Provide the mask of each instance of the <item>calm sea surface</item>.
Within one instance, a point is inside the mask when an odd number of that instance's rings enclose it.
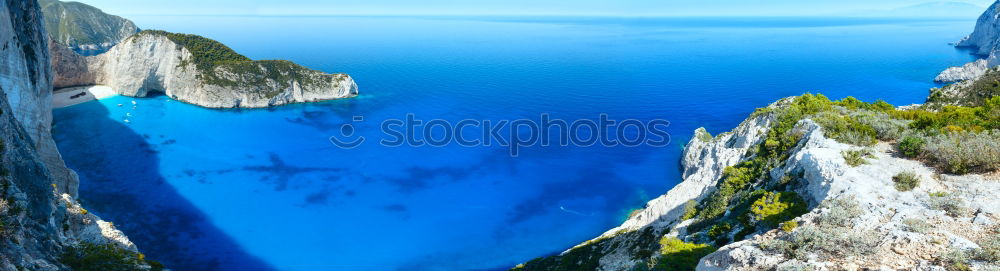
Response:
[[[869,101],[880,98],[895,104],[921,103],[939,70],[974,59],[968,53],[948,46],[971,30],[975,20],[882,20],[827,18],[679,18],[663,19],[498,17],[494,18],[133,16],[141,28],[200,34],[218,40],[254,59],[288,59],[318,70],[349,73],[359,82],[361,96],[352,99],[258,110],[209,110],[159,97],[145,98],[118,97],[55,110],[56,139],[67,163],[81,175],[81,199],[89,209],[118,226],[150,257],[178,270],[462,270],[503,269],[532,258],[558,252],[620,224],[630,211],[679,183],[679,154],[695,128],[705,126],[714,134],[730,130],[755,109],[782,97],[811,92],[841,98],[850,95]],[[529,147],[513,158],[501,147],[381,147],[379,122],[412,114],[421,119],[537,119],[542,112],[561,119],[596,119],[602,112],[614,119],[669,119],[672,142],[668,147]],[[349,123],[370,141],[355,149],[338,149],[327,140]]]

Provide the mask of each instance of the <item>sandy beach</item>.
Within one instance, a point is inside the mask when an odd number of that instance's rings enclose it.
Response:
[[[107,98],[117,95],[111,87],[97,85],[93,86],[75,87],[56,90],[53,94],[53,108],[59,108],[66,107],[90,101]]]

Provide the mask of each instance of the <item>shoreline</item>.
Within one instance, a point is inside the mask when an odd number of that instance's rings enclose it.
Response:
[[[101,85],[95,85],[93,86],[72,87],[55,90],[52,95],[52,104],[53,108],[63,108],[91,101],[105,99],[119,95],[110,87]]]

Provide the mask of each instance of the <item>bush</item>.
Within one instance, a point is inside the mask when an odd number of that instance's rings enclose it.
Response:
[[[765,250],[784,254],[789,258],[801,260],[809,260],[809,255],[814,254],[827,258],[838,258],[855,257],[872,254],[880,239],[874,231],[856,229],[854,225],[850,222],[861,214],[856,202],[851,198],[838,198],[824,202],[823,207],[830,209],[821,215],[816,224],[811,224],[799,227],[788,235],[762,243],[761,248]]]
[[[684,214],[683,214],[681,219],[683,220],[687,220],[691,219],[695,217],[697,213],[697,202],[693,200],[690,200],[685,204],[684,209]]]
[[[794,192],[781,192],[775,193],[767,191],[764,195],[754,202],[750,209],[754,220],[763,222],[767,225],[773,227],[778,225],[783,222],[799,216],[807,212],[807,206],[803,199]]]
[[[856,167],[864,164],[868,164],[868,161],[865,159],[871,159],[875,158],[871,151],[867,149],[857,149],[855,150],[846,150],[841,152],[841,153],[847,164],[853,167]]]
[[[673,237],[665,237],[660,241],[661,247],[660,251],[661,255],[657,261],[656,270],[673,271],[683,271],[694,270],[701,258],[716,251],[716,248],[710,245],[702,244],[687,243]]]
[[[908,128],[910,121],[906,120],[895,119],[883,112],[861,111],[851,113],[851,116],[860,123],[871,127],[875,130],[877,139],[887,141],[898,140]]]
[[[852,226],[852,221],[861,215],[863,211],[861,210],[856,201],[852,198],[837,198],[828,200],[823,203],[822,207],[829,209],[821,215],[818,220],[819,224],[847,227]]]
[[[811,118],[823,127],[825,135],[842,143],[860,146],[870,146],[876,144],[876,131],[871,127],[861,123],[849,116],[844,116],[838,113],[830,111],[826,111],[815,115]]]
[[[809,255],[815,254],[825,258],[838,258],[857,257],[871,254],[878,243],[878,236],[873,231],[867,230],[859,231],[849,227],[842,227],[834,225],[805,225],[790,233],[787,237],[769,240],[761,243],[761,248],[767,251],[780,253],[789,258],[801,260],[809,260]]]
[[[938,167],[955,174],[962,174],[970,172],[987,172],[1000,169],[1000,132],[995,131],[982,133],[964,132],[945,133],[928,138],[924,150],[926,155],[936,163]]]
[[[781,229],[786,232],[791,232],[795,230],[798,226],[798,222],[794,221],[789,221],[782,223],[781,228]]]
[[[148,264],[142,254],[130,251],[113,244],[107,244],[101,245],[90,243],[82,243],[75,247],[68,247],[60,257],[59,261],[77,271],[123,271],[142,270],[141,266]],[[154,262],[151,266],[155,268],[163,266]]]
[[[725,222],[715,225],[709,229],[707,233],[710,239],[718,239],[719,237],[723,237],[729,233],[732,230],[732,226],[728,223]]]
[[[920,178],[914,172],[906,171],[907,172],[902,172],[894,176],[893,179],[894,185],[897,190],[903,192],[910,191],[919,186]]]
[[[920,137],[912,136],[907,136],[902,140],[898,143],[898,147],[904,156],[913,158],[919,156],[923,150],[926,143],[924,139]]]

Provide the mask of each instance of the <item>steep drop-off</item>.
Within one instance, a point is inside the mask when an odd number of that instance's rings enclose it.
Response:
[[[70,270],[88,267],[92,270],[154,270],[127,238],[110,223],[90,214],[75,201],[77,177],[66,169],[54,145],[50,134],[52,73],[49,59],[47,35],[42,25],[42,16],[38,5],[35,1],[5,0],[0,2],[0,162],[0,258],[0,270]]]

